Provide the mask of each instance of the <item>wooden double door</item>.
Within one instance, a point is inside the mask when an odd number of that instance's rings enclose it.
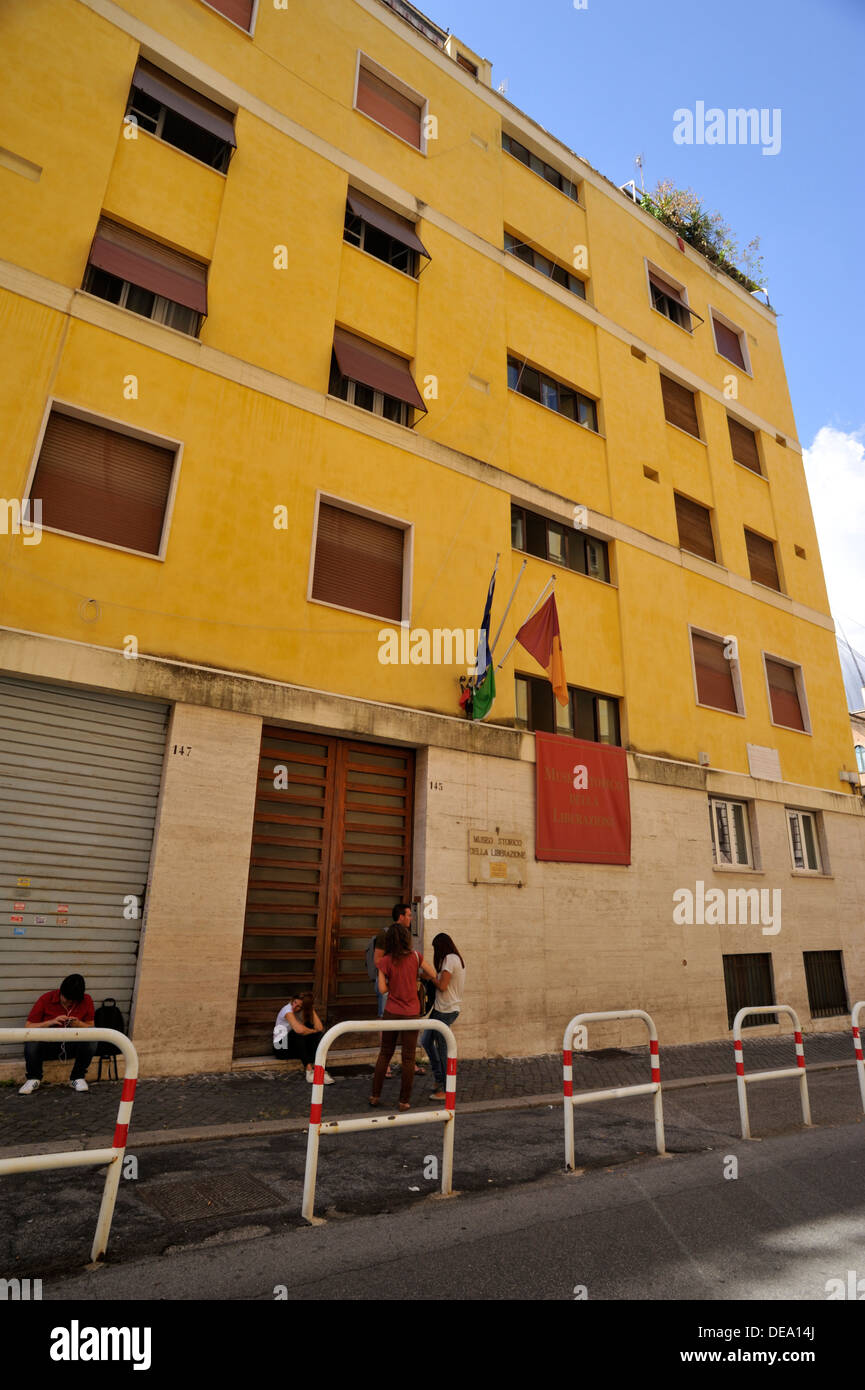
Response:
[[[410,894],[414,750],[323,736],[264,725],[261,745],[236,1019],[235,1056],[258,1056],[270,1054],[272,1030],[278,1011],[296,989],[312,989],[319,1014],[327,1026],[348,1019],[370,1019],[376,1017],[376,992],[366,973],[365,952],[370,937],[391,921],[391,907]]]

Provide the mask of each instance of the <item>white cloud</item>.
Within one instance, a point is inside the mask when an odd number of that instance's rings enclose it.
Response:
[[[865,649],[865,453],[865,430],[846,433],[825,425],[818,432],[810,448],[804,451],[804,464],[832,613],[844,629],[850,642],[861,650]]]

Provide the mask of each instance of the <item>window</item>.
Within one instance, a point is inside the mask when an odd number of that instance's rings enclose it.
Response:
[[[757,444],[757,438],[755,432],[728,415],[727,420],[733,458],[738,463],[756,473],[762,475],[762,471]]]
[[[789,728],[810,733],[801,667],[769,657],[764,652],[763,656],[768,686],[772,723]]]
[[[428,254],[411,222],[359,193],[349,190],[346,206],[344,230],[344,240],[412,277],[418,275],[418,257],[422,255],[428,258]]]
[[[723,960],[728,1019],[728,1027],[732,1028],[736,1015],[742,1007],[758,1007],[767,1005],[775,1002],[770,954],[755,953],[723,956]],[[778,1014],[754,1015],[744,1021],[743,1028],[778,1023]]]
[[[730,649],[724,639],[691,629],[691,641],[698,703],[716,709],[739,714],[744,713],[737,659],[734,655],[728,658],[724,652]]]
[[[311,580],[309,594],[310,599],[397,622],[402,622],[407,528],[371,514],[358,512],[321,497],[318,509]]]
[[[358,69],[355,107],[389,130],[419,150],[424,150],[422,127],[425,99],[412,91],[397,79],[365,58],[361,58]]]
[[[551,259],[545,256],[512,234],[504,232],[504,250],[540,272],[582,299],[586,298],[585,286],[582,280]]]
[[[103,218],[100,222],[91,249],[83,286],[84,290],[119,306],[192,336],[198,336],[202,317],[207,313],[206,283],[207,270],[204,265],[139,233]]]
[[[137,437],[99,423],[67,414],[55,407],[49,417],[29,495],[42,501],[44,527],[158,557],[163,545],[168,503],[175,469],[176,448]]]
[[[680,547],[713,562],[717,561],[716,556],[710,510],[686,497],[674,493]]]
[[[736,865],[753,867],[749,826],[749,815],[747,803],[710,797],[709,802],[710,827],[712,842],[713,864],[718,865]]]
[[[410,425],[412,409],[426,409],[412,377],[408,363],[401,357],[337,327],[334,337],[329,393],[352,404],[399,424]]]
[[[661,375],[660,379],[665,417],[668,422],[699,439],[701,437],[696,407],[695,393],[671,378]]]
[[[204,0],[210,8],[214,9],[246,31],[251,33],[255,4],[255,0]]]
[[[865,773],[865,746],[861,745],[855,745],[855,753],[857,765],[859,771]]]
[[[597,433],[598,427],[596,401],[560,383],[513,357],[508,356],[508,387]]]
[[[566,567],[576,572],[609,582],[609,560],[607,543],[561,522],[554,521],[515,504],[511,506],[511,531],[513,548]]]
[[[692,317],[702,321],[688,305],[685,288],[675,284],[653,268],[647,266],[651,302],[654,309],[688,332],[692,332]]]
[[[714,310],[711,315],[716,347],[718,353],[743,370],[750,371],[744,356],[744,334],[741,330],[733,326],[731,322],[720,317]]]
[[[617,699],[577,687],[568,686],[568,706],[560,705],[553,692],[551,683],[547,679],[517,674],[516,679],[516,724],[529,730],[565,734],[590,741],[620,746],[619,703]]]
[[[578,189],[576,184],[515,139],[503,132],[502,137],[502,148],[516,159],[573,200],[578,202]]]
[[[781,592],[781,586],[778,574],[774,542],[745,528],[745,535],[751,580]]]
[[[478,66],[474,63],[462,53],[457,52],[457,63],[474,77],[477,78],[479,74]]]
[[[787,808],[788,831],[793,865],[794,869],[818,873],[822,872],[822,864],[820,852],[817,819],[815,813]]]
[[[230,113],[143,59],[139,59],[135,70],[126,116],[134,116],[137,124],[157,137],[221,172],[226,171],[235,146],[233,118]]]
[[[813,1019],[839,1016],[849,1013],[849,1004],[843,971],[842,953],[838,951],[812,951],[803,953],[810,1011]]]

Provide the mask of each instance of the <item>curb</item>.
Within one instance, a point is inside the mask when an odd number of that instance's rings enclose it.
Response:
[[[134,1134],[126,1151],[134,1153],[138,1149],[187,1143],[294,1133],[308,1130],[308,1118],[249,1121],[174,1129],[142,1131]],[[458,1106],[457,1114],[480,1114],[561,1105],[562,1091],[550,1093],[467,1102]],[[62,1140],[0,1148],[0,1158],[19,1157],[57,1152],[111,1147],[111,1133],[86,1139]],[[661,1083],[666,1091],[721,1084],[735,1084],[736,1076],[724,1073],[675,1079]],[[857,1066],[854,1059],[810,1064],[808,1072],[835,1070]],[[347,1119],[351,1115],[338,1115],[330,1118]]]

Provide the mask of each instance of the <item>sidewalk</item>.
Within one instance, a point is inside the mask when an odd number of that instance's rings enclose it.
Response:
[[[138,1081],[129,1144],[134,1149],[136,1136],[154,1143],[164,1141],[214,1137],[214,1127],[254,1134],[300,1127],[307,1121],[311,1089],[300,1069],[286,1074],[260,1071]],[[18,1084],[0,1083],[0,1155],[20,1154],[25,1147],[51,1145],[57,1141],[90,1147],[113,1133],[121,1083],[91,1080],[89,1094],[72,1093],[67,1084],[46,1085],[30,1097],[17,1095]],[[529,1105],[559,1099],[562,1089],[561,1054],[557,1053],[536,1058],[460,1059],[457,1078],[457,1109],[470,1103],[498,1102]],[[648,1047],[577,1053],[573,1057],[574,1091],[613,1088],[649,1081]],[[729,1040],[661,1048],[661,1081],[734,1078],[733,1046]],[[325,1116],[331,1118],[365,1112],[372,1072],[371,1065],[342,1067],[333,1064],[334,1085],[325,1089]],[[792,1036],[744,1038],[745,1072],[794,1066]],[[853,1063],[853,1045],[847,1032],[804,1035],[807,1065]],[[433,1084],[429,1071],[414,1081],[413,1104],[426,1107]],[[397,1104],[399,1079],[384,1083],[383,1106]]]

